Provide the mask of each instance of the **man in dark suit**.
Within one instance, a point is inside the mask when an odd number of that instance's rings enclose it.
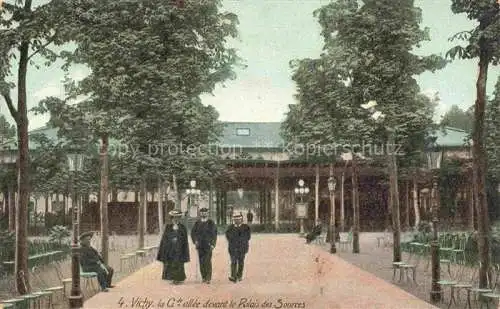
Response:
[[[212,273],[212,252],[216,245],[217,237],[217,228],[213,220],[208,218],[208,208],[200,208],[200,219],[197,220],[191,231],[191,238],[198,251],[200,271],[203,283],[210,284]]]
[[[229,280],[233,282],[241,281],[243,273],[244,263],[245,256],[248,251],[249,247],[249,241],[251,237],[251,232],[249,226],[243,223],[243,216],[240,214],[232,216],[234,223],[229,226],[225,234],[228,242],[228,250],[230,255],[231,263],[231,274]]]
[[[91,240],[93,236],[93,232],[87,232],[80,235],[80,242],[81,246],[80,251],[80,262],[83,272],[93,272],[97,273],[97,278],[102,291],[107,292],[109,288],[115,287],[111,284],[114,271],[109,265],[104,264],[104,261],[98,252],[91,245]]]
[[[247,222],[248,224],[252,224],[254,215],[253,214],[251,210],[250,209],[247,213]]]
[[[322,231],[322,225],[320,221],[312,230],[310,233],[306,235],[306,243],[310,243],[314,240],[319,236],[321,235]]]

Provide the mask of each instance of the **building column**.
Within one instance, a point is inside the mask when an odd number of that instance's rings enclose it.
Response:
[[[415,230],[417,229],[420,222],[419,200],[418,193],[418,185],[416,179],[416,175],[413,180],[413,205],[415,217],[415,221],[414,224]]]
[[[319,164],[316,164],[315,169],[315,222],[314,220],[315,225],[317,225],[319,221],[319,185],[320,181],[319,172]]]
[[[276,175],[275,180],[275,231],[277,232],[279,229],[279,215],[280,217],[279,208],[279,177],[280,179],[279,174],[280,163],[281,162],[277,161]]]
[[[345,185],[345,173],[346,172],[342,171],[341,177],[340,204],[341,202],[340,209],[340,224],[341,232],[345,232],[345,199],[344,195]]]

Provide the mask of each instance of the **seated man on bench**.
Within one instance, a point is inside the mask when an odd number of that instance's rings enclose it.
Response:
[[[306,243],[310,243],[314,240],[321,234],[322,230],[322,223],[320,222],[315,226],[314,227],[311,232],[306,235]]]
[[[93,232],[87,232],[80,235],[80,241],[81,245],[80,252],[80,262],[83,272],[93,272],[97,273],[97,278],[102,291],[107,292],[109,288],[115,287],[111,285],[113,273],[113,269],[109,266],[104,264],[104,261],[98,252],[91,245],[91,239],[93,236]]]

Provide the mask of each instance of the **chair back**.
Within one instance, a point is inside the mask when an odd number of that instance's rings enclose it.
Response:
[[[39,267],[37,266],[35,266],[31,268],[30,274],[32,279],[33,279],[32,282],[41,290],[48,288],[48,286],[42,277],[42,272],[41,272]]]

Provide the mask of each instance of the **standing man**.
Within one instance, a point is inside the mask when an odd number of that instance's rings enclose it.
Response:
[[[242,280],[245,256],[248,251],[249,247],[249,241],[251,237],[251,232],[249,226],[243,223],[243,217],[240,213],[236,215],[233,215],[233,219],[234,223],[229,226],[225,234],[228,242],[228,250],[230,255],[231,263],[231,274],[229,280],[235,283]]]
[[[253,214],[251,210],[248,210],[247,215],[247,222],[248,224],[252,224],[253,220]]]
[[[191,231],[191,238],[195,246],[198,251],[200,271],[203,283],[210,284],[212,276],[212,252],[216,245],[217,237],[217,229],[215,224],[212,220],[208,218],[208,208],[200,208],[200,219],[197,220]]]
[[[160,243],[157,256],[157,260],[164,264],[162,278],[164,280],[171,280],[173,284],[182,284],[186,278],[185,270],[185,266],[184,264],[190,261],[188,238],[188,233],[186,227],[179,221],[182,216],[182,212],[178,210],[173,210],[169,212],[171,219],[171,223],[167,224]]]
[[[93,272],[97,273],[97,278],[102,292],[108,292],[108,288],[113,288],[112,282],[113,272],[113,268],[105,264],[104,265],[104,261],[96,249],[91,246],[91,240],[93,236],[93,232],[87,232],[80,235],[80,241],[81,245],[80,252],[80,262],[83,272]]]

